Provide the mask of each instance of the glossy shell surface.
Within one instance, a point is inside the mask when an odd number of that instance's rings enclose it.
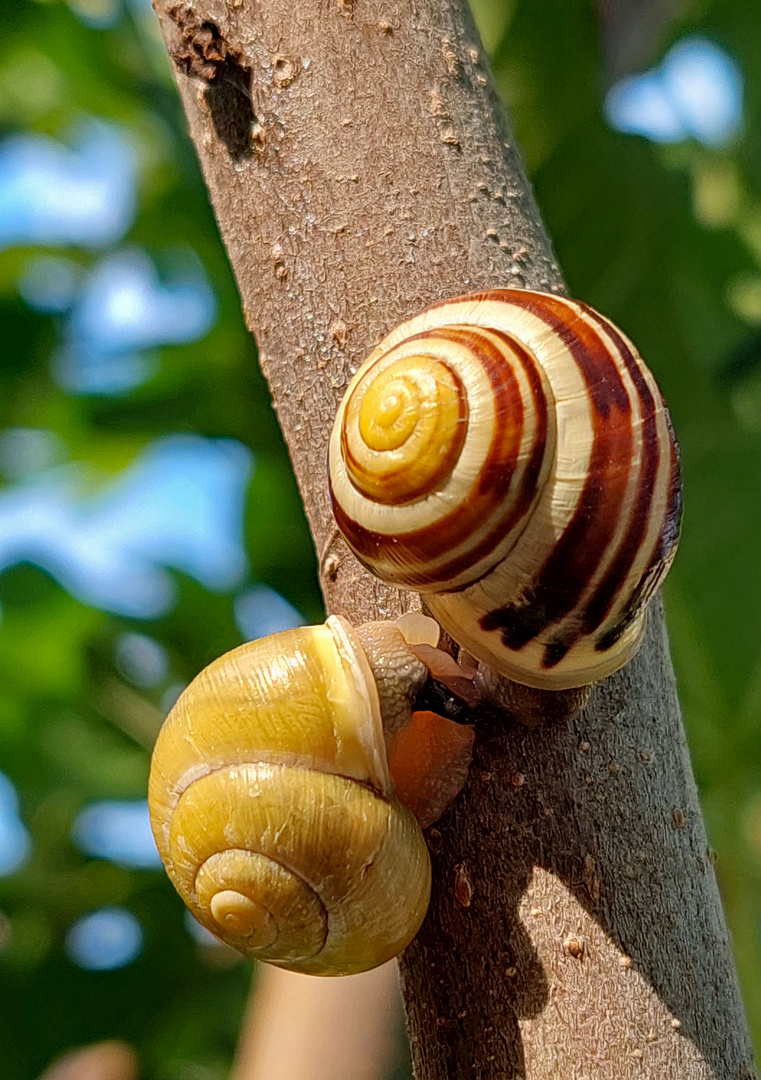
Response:
[[[188,907],[203,925],[242,952],[297,971],[329,975],[348,974],[376,966],[398,953],[416,933],[428,906],[431,864],[417,820],[392,795],[376,689],[367,662],[348,623],[332,617],[324,626],[300,628],[244,645],[209,665],[182,694],[162,729],[153,756],[149,793],[152,828],[168,874]]]
[[[596,681],[626,663],[641,642],[646,606],[673,559],[679,531],[681,495],[678,455],[669,416],[657,383],[630,341],[605,318],[581,302],[523,290],[500,290],[456,299],[433,306],[387,335],[358,371],[341,402],[330,444],[330,484],[337,524],[360,561],[384,581],[424,593],[430,609],[455,640],[480,659],[516,681],[543,688],[560,689]]]

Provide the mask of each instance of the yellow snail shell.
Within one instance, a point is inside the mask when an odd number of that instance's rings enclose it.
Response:
[[[623,665],[639,646],[644,628],[645,608],[672,561],[679,533],[681,494],[678,455],[668,413],[655,380],[630,341],[605,318],[580,302],[525,290],[495,290],[438,303],[395,329],[377,346],[353,378],[340,405],[330,443],[330,480],[336,523],[361,563],[386,582],[423,593],[431,612],[459,644],[500,673],[535,688],[562,689],[597,681]]]
[[[239,647],[212,663],[187,687],[164,724],[154,751],[149,793],[152,826],[161,857],[178,892],[200,923],[242,952],[292,970],[331,975],[355,973],[380,964],[404,948],[418,930],[428,905],[431,873],[428,852],[417,820],[392,794],[377,688],[370,666],[348,622],[332,616],[325,625],[292,630]]]

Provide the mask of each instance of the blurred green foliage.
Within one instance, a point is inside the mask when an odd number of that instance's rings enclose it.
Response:
[[[754,0],[691,2],[651,40],[646,63],[655,63],[674,40],[697,31],[712,38],[737,60],[746,85],[743,132],[721,151],[689,142],[667,147],[610,130],[601,107],[608,81],[595,7],[586,0],[473,0],[554,245],[572,291],[607,313],[636,340],[666,391],[682,446],[687,499],[683,545],[665,594],[690,743],[756,1043],[761,1048],[761,586],[761,98],[761,6]],[[18,787],[21,817],[32,835],[31,857],[19,871],[0,880],[0,1059],[6,1080],[33,1080],[62,1049],[101,1038],[123,1037],[140,1048],[146,1080],[222,1080],[229,1066],[249,979],[248,967],[195,942],[185,928],[181,906],[163,874],[85,857],[70,840],[77,811],[93,799],[144,797],[150,743],[169,691],[240,640],[230,592],[212,592],[178,572],[179,600],[168,614],[156,620],[128,619],[83,605],[43,570],[25,562],[0,574],[0,767]],[[165,347],[155,376],[121,396],[68,395],[54,380],[50,360],[61,334],[61,319],[34,311],[19,295],[18,282],[36,247],[0,250],[1,372],[0,424],[54,431],[72,462],[91,462],[104,486],[156,437],[175,431],[238,439],[256,455],[245,518],[248,582],[266,582],[314,621],[321,616],[314,557],[286,456],[212,215],[151,13],[137,2],[17,0],[7,23],[0,65],[0,132],[42,132],[65,141],[74,120],[91,115],[123,126],[139,153],[139,211],[126,239],[160,261],[174,246],[192,247],[213,283],[219,310],[213,333],[194,343]],[[99,906],[123,904],[139,918],[146,934],[142,955],[123,969],[102,973],[80,970],[63,951],[66,931],[74,920]],[[171,661],[165,679],[149,690],[130,684],[115,662],[114,643],[126,629],[146,633],[163,645]],[[64,253],[83,268],[101,258],[97,252],[74,246]]]

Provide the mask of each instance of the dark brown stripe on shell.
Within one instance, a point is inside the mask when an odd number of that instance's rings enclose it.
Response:
[[[612,647],[649,601],[663,580],[671,564],[679,538],[682,508],[682,489],[678,447],[674,435],[670,415],[665,412],[669,433],[670,471],[669,476],[669,492],[663,522],[656,546],[649,564],[636,586],[625,609],[613,627],[604,631],[595,644],[595,651],[602,652]]]
[[[519,603],[510,603],[483,616],[480,621],[483,630],[499,630],[505,646],[514,651],[520,650],[549,626],[569,615],[587,588],[599,564],[600,556],[615,535],[628,482],[633,443],[630,402],[622,377],[598,331],[563,301],[550,296],[509,291],[506,299],[541,319],[560,336],[570,351],[585,381],[592,408],[593,438],[588,475],[573,517],[537,576],[530,593]],[[551,661],[561,646],[570,646],[579,637],[579,630],[571,628],[552,644],[557,647],[550,656]]]
[[[657,549],[654,558],[670,566],[679,540],[683,507],[683,495],[680,456],[670,413],[665,408],[665,417],[668,428],[671,457],[671,465],[669,483],[669,494],[666,511]]]
[[[377,561],[394,562],[400,572],[390,574],[384,569],[384,580],[411,588],[425,588],[433,584],[454,580],[470,567],[489,555],[531,506],[541,469],[548,428],[548,405],[543,386],[532,355],[508,334],[485,327],[509,346],[525,371],[531,389],[537,429],[534,447],[522,479],[520,494],[514,503],[505,503],[523,430],[523,406],[517,381],[503,355],[490,340],[479,333],[479,328],[446,327],[436,329],[438,335],[444,330],[456,340],[476,350],[493,387],[497,412],[502,415],[521,415],[520,425],[512,424],[512,431],[497,423],[492,443],[473,489],[474,495],[466,508],[460,507],[427,528],[393,536],[369,531],[352,520],[334,500],[334,509],[337,525],[360,560],[372,570]],[[440,567],[433,574],[425,568],[447,551],[455,549],[472,535],[474,521],[480,524],[493,515],[495,505],[506,504],[506,509],[476,548]]]
[[[541,667],[546,670],[550,670],[558,664],[564,659],[571,647],[572,646],[564,641],[554,641],[549,643],[545,646],[543,656],[541,662]]]
[[[605,329],[618,349],[639,397],[641,414],[642,463],[633,507],[623,540],[611,564],[589,600],[581,619],[582,633],[590,634],[597,630],[618,598],[645,539],[650,524],[654,492],[661,456],[657,419],[660,402],[656,402],[636,359],[625,341],[612,326],[603,322],[595,312],[583,305],[589,317]],[[636,589],[636,581],[631,588]]]

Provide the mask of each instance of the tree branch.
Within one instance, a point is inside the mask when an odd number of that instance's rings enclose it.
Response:
[[[561,291],[563,286],[467,9],[457,0],[298,0],[196,0],[192,5],[158,0],[156,4],[211,196],[291,454],[318,550],[327,607],[356,621],[396,615],[408,601],[362,572],[335,531],[325,481],[326,443],[337,404],[352,372],[385,331],[434,300],[483,288],[511,285]],[[430,836],[435,872],[434,898],[424,928],[401,961],[417,1075],[422,1080],[501,1077],[696,1080],[713,1077],[747,1080],[755,1075],[725,928],[680,723],[661,615],[654,612],[645,647],[630,667],[595,690],[589,706],[574,719],[525,728],[519,724],[482,724],[468,787]]]

